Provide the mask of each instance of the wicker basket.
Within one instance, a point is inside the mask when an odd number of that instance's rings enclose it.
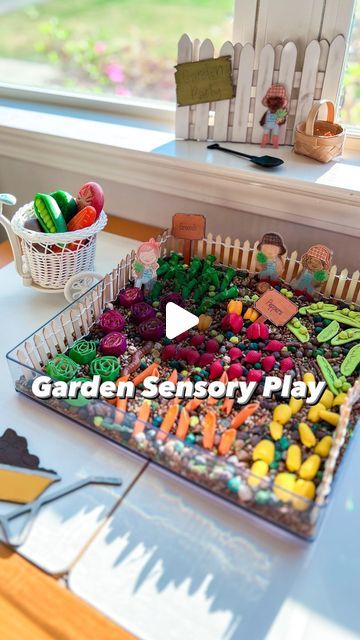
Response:
[[[299,154],[310,157],[322,163],[326,163],[342,154],[345,137],[345,132],[343,128],[334,122],[334,104],[328,100],[321,100],[314,104],[309,113],[306,122],[299,123],[296,128],[295,134],[294,151]],[[327,104],[327,120],[325,121],[316,119],[320,108],[323,104]],[[325,135],[328,131],[332,135]]]
[[[103,229],[107,222],[107,216],[103,210],[98,219],[93,225],[78,231],[50,234],[39,232],[24,227],[27,221],[35,216],[33,203],[29,203],[20,208],[14,215],[11,221],[11,227],[19,242],[22,256],[22,273],[24,284],[28,286],[36,286],[48,290],[62,290],[71,276],[83,271],[93,271],[95,255],[97,233]]]

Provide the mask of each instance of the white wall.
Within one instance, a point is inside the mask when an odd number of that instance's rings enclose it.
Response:
[[[239,204],[239,210],[222,208],[218,206],[207,204],[116,183],[102,181],[106,197],[106,212],[122,217],[162,227],[168,227],[171,223],[171,218],[174,212],[201,213],[207,217],[207,231],[251,241],[255,241],[266,231],[276,231],[282,234],[290,250],[305,251],[310,244],[321,243],[326,244],[334,250],[334,262],[341,268],[347,267],[350,272],[360,268],[360,239],[297,224],[292,221],[287,222],[263,217],[242,211]],[[96,176],[82,175],[44,167],[37,164],[0,157],[0,190],[12,193],[17,197],[19,205],[26,203],[32,199],[36,191],[48,192],[61,188],[75,194],[81,184],[88,180],[96,180]],[[8,216],[11,209],[7,208]]]

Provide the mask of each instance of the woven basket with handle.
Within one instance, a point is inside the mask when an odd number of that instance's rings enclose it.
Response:
[[[320,162],[326,163],[338,156],[342,154],[345,137],[345,131],[340,125],[334,122],[334,103],[328,100],[320,100],[314,104],[309,113],[306,122],[302,122],[297,125],[295,133],[294,151],[299,154],[310,157]],[[320,108],[323,104],[327,104],[327,120],[320,120],[316,119]]]
[[[97,234],[107,225],[107,215],[102,211],[98,219],[93,225],[76,231],[63,233],[54,233],[50,234],[36,231],[26,227],[26,223],[35,217],[33,201],[20,208],[14,215],[11,221],[11,228],[16,237],[15,252],[19,247],[21,254],[21,270],[24,284],[51,291],[63,289],[70,278],[80,272],[94,271],[94,264]]]

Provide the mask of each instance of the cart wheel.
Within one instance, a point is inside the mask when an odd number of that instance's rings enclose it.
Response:
[[[89,271],[85,271],[78,273],[69,278],[64,288],[64,296],[68,302],[72,302],[76,300],[98,282],[103,279],[103,275]]]

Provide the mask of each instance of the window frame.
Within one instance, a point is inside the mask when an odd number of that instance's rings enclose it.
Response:
[[[57,90],[23,86],[0,82],[0,100],[22,102],[61,108],[68,108],[91,112],[97,115],[108,115],[136,119],[148,123],[152,122],[166,126],[173,126],[175,122],[175,104],[169,102],[133,97],[113,98],[105,96],[96,96]],[[275,0],[234,0],[233,25],[233,41],[242,40],[252,41],[256,47],[256,31],[260,7],[270,10],[270,2]],[[356,0],[324,0],[323,19],[326,13],[335,12],[337,4],[338,6],[335,23],[332,20],[332,31],[337,32],[346,32],[345,36],[349,34],[352,27]],[[352,148],[360,148],[360,128],[344,123],[347,130],[347,139],[352,141],[348,145]],[[336,112],[338,111],[341,94],[339,90],[336,106]],[[248,13],[248,22],[243,19],[245,9]],[[336,20],[340,28],[336,29]],[[318,34],[322,37],[327,37],[322,33]],[[343,76],[345,72],[344,65]]]
[[[0,83],[0,100],[6,100],[65,108],[77,109],[98,114],[107,114],[150,121],[161,122],[165,124],[172,124],[175,120],[175,106],[167,102],[141,98],[112,98],[73,93],[65,91],[22,86],[5,83]]]

